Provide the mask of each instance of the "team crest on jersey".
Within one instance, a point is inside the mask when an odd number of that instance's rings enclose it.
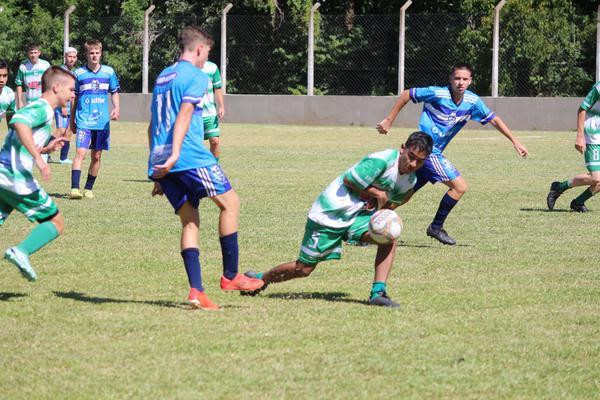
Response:
[[[213,165],[211,168],[211,173],[214,179],[217,181],[221,182],[225,182],[226,180],[225,176],[222,170],[219,165]]]
[[[100,87],[100,84],[98,80],[97,79],[93,79],[91,83],[91,87],[94,92],[98,91]]]

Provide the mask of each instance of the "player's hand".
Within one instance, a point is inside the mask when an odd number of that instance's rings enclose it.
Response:
[[[51,173],[50,174],[50,169],[48,165],[42,158],[39,154],[35,159],[34,161],[37,167],[40,171],[41,175],[43,181],[49,181]]]
[[[575,145],[575,149],[580,153],[583,154],[585,150],[586,146],[585,140],[582,134],[581,136],[578,135],[576,139]]]
[[[378,191],[378,192],[375,196],[375,198],[377,202],[377,209],[379,210],[385,208],[389,200],[386,192],[384,191]]]
[[[387,117],[384,119],[376,125],[376,127],[377,131],[381,134],[387,134],[389,131],[391,127],[391,120]]]
[[[61,114],[63,117],[67,117],[68,115],[68,111],[66,107],[62,107],[61,110]]]
[[[63,147],[65,142],[69,140],[65,136],[61,136],[50,141],[48,145],[45,148],[46,152],[49,153],[59,150]]]
[[[162,196],[164,193],[162,189],[162,188],[158,182],[154,182],[154,186],[151,193],[152,197],[153,197],[157,195]]]
[[[117,108],[113,108],[110,115],[111,120],[118,120],[120,116],[120,110]]]
[[[162,178],[167,174],[168,174],[171,169],[175,164],[177,161],[178,157],[174,157],[172,154],[165,162],[165,163],[159,165],[155,165],[153,168],[154,173],[153,171],[152,177],[158,179]]]
[[[222,119],[224,117],[225,113],[225,109],[224,107],[220,107],[217,114],[219,119]]]
[[[514,147],[517,152],[521,157],[526,158],[529,154],[529,153],[525,146],[520,143],[519,141],[515,141],[513,144]]]

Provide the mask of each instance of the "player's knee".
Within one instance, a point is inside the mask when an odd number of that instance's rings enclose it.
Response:
[[[298,277],[307,277],[311,275],[315,268],[315,266],[314,265],[310,265],[310,266],[301,262],[297,262],[296,265],[295,270]]]
[[[54,216],[51,220],[57,230],[59,234],[59,235],[63,233],[65,225],[65,221],[64,218],[60,212]]]
[[[219,145],[220,141],[219,142],[219,137],[212,137],[208,139],[211,146],[217,147]]]

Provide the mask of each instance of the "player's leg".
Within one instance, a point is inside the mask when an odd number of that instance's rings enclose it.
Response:
[[[590,173],[585,174],[579,174],[571,178],[564,181],[556,181],[552,182],[550,188],[549,192],[547,196],[547,205],[548,209],[553,210],[557,199],[567,190],[575,187],[584,186],[589,186],[595,183],[595,182]]]
[[[76,153],[72,164],[71,181],[71,192],[70,199],[80,199],[84,197],[80,190],[80,184],[82,165],[88,150],[90,148],[92,135],[90,130],[77,129],[76,138]]]
[[[219,135],[220,137],[220,130],[218,117],[215,114],[215,116],[203,118],[204,128],[204,139],[209,141],[210,147],[210,151],[217,160],[218,161],[221,153],[220,142]]]
[[[590,177],[592,178],[592,184],[576,198],[571,202],[570,207],[573,211],[580,212],[587,212],[589,211],[585,205],[585,202],[597,192],[599,188],[598,179],[600,176],[600,145],[587,144],[586,146],[585,157],[586,167],[590,173]]]
[[[220,138],[218,137],[211,137],[210,139],[209,137],[210,151],[218,161],[221,153],[220,140]]]
[[[99,172],[101,164],[102,150],[91,150],[91,158],[90,165],[88,170],[88,174],[84,188],[83,196],[90,199],[94,197],[93,191],[92,190]]]

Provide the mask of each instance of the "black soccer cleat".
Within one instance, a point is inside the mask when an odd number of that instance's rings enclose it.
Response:
[[[555,181],[551,183],[551,184],[549,192],[547,196],[547,206],[549,210],[553,210],[555,205],[556,200],[559,198],[562,193],[559,189],[560,182],[556,181]]]
[[[454,245],[457,243],[454,239],[450,237],[444,229],[440,228],[434,228],[430,224],[427,229],[427,236],[434,238],[440,242],[447,245]]]
[[[589,212],[589,209],[584,205],[586,204],[579,204],[574,200],[570,203],[570,207],[572,211],[578,212],[582,213]]]
[[[268,284],[269,283],[265,283],[262,287],[253,291],[242,291],[241,290],[240,295],[245,296],[250,296],[254,297],[267,288]],[[243,274],[247,277],[255,279],[258,279],[257,274],[258,276],[258,273],[254,271],[248,271]]]
[[[386,307],[395,308],[399,308],[400,304],[395,302],[388,297],[386,292],[385,291],[383,292],[379,292],[379,295],[375,297],[370,298],[368,301],[369,305]]]

